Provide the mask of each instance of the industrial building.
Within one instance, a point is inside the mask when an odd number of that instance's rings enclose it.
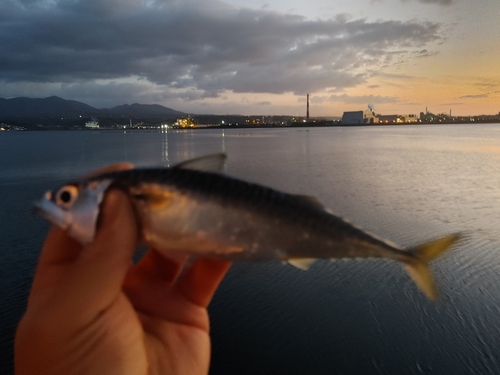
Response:
[[[188,128],[192,128],[196,126],[195,122],[194,122],[192,117],[188,115],[187,117],[179,118],[176,121],[173,125],[173,127]]]
[[[351,125],[371,124],[375,124],[379,122],[378,118],[372,109],[370,108],[364,111],[356,111],[344,112],[342,119],[342,124]]]
[[[344,112],[342,118],[342,124],[353,125],[360,125],[365,123],[364,120],[364,115],[363,111],[347,111],[349,112]]]
[[[415,123],[419,122],[418,116],[413,114],[401,115],[386,115],[376,114],[370,106],[369,108],[364,111],[358,111],[344,112],[342,119],[342,124],[349,125],[374,124],[396,124],[411,123]]]

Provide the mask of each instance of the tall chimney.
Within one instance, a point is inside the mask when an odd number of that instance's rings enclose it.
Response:
[[[306,118],[306,122],[309,122],[309,92],[307,95],[307,109]]]

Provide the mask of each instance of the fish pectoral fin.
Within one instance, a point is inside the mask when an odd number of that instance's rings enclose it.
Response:
[[[408,273],[417,285],[429,299],[436,300],[438,296],[438,293],[432,276],[429,267],[429,263],[434,259],[441,255],[445,252],[462,237],[460,234],[453,234],[441,238],[418,246],[411,251],[415,257],[405,263],[405,267]]]
[[[141,201],[147,203],[151,208],[156,209],[160,209],[164,208],[171,202],[174,195],[173,193],[169,191],[164,189],[160,186],[156,184],[144,184],[139,188],[134,188],[130,190],[131,196],[137,201]]]
[[[291,265],[302,270],[308,270],[313,263],[318,259],[314,258],[294,258],[292,259],[287,259],[287,262]]]
[[[301,199],[314,206],[323,210],[325,208],[324,206],[316,197],[308,195],[296,195],[297,198]]]
[[[173,166],[173,168],[179,168],[199,171],[221,173],[223,169],[225,162],[227,158],[226,154],[222,153],[217,153],[196,158],[185,161],[180,163]]]

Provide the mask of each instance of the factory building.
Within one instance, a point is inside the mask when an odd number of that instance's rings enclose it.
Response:
[[[365,124],[364,120],[363,111],[351,111],[349,112],[344,112],[342,118],[342,124],[351,125],[356,125]]]
[[[396,114],[392,115],[385,115],[375,114],[373,108],[369,106],[365,111],[358,111],[344,112],[342,119],[342,124],[348,125],[377,124],[394,124],[415,123],[419,122],[419,117],[413,114],[399,115]]]
[[[367,107],[369,108],[365,110],[363,115],[364,117],[364,123],[367,124],[377,124],[379,123],[379,119],[375,114],[374,110],[370,107]]]
[[[390,124],[403,123],[403,121],[401,120],[399,115],[378,115],[379,123],[382,124]]]
[[[363,111],[356,111],[344,112],[342,119],[342,124],[351,125],[371,124],[375,124],[379,122],[377,117],[372,109],[368,108],[367,110]]]
[[[180,118],[176,120],[176,121],[173,125],[173,127],[187,128],[191,128],[196,126],[196,125],[192,118],[188,115],[187,117]]]
[[[415,114],[408,114],[404,115],[378,115],[378,120],[380,124],[403,124],[416,123],[420,120],[419,119]]]

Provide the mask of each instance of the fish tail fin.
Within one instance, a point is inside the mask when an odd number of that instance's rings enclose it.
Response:
[[[444,253],[463,236],[457,233],[446,236],[436,240],[425,243],[416,247],[412,251],[413,257],[408,259],[405,263],[406,270],[413,280],[426,296],[431,300],[436,300],[438,296],[438,292],[435,286],[434,280],[430,271],[429,266],[430,262]]]

